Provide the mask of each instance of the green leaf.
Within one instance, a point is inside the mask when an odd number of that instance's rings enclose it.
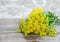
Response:
[[[55,14],[49,11],[47,11],[46,14],[47,17],[49,17],[49,25],[55,25],[58,18]],[[47,13],[48,13],[48,14],[47,15]]]

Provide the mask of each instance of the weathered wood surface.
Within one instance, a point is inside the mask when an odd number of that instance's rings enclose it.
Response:
[[[1,34],[0,35],[0,42],[25,42],[30,40],[25,39],[23,35],[20,33],[3,33]],[[37,40],[37,41],[42,42],[60,42],[60,35],[55,36],[57,37],[46,37],[48,36],[44,37],[40,38],[40,36]]]
[[[25,16],[26,17],[26,13],[27,13],[27,11],[30,11],[30,9],[31,9],[36,6],[35,5],[32,0],[0,0],[0,42],[28,42],[29,41],[31,42],[31,41],[34,42],[34,41],[31,40],[27,40],[26,38],[24,38],[24,35],[18,32],[17,27],[19,23],[19,19],[18,18],[21,18],[23,14],[23,18]],[[60,0],[52,0],[51,1],[49,0],[47,1],[46,6],[43,7],[44,10],[51,10],[55,12],[60,17]],[[58,33],[56,37],[48,37],[46,36],[41,38],[41,37],[38,37],[37,42],[60,42],[60,26],[59,25],[55,27]],[[12,18],[15,18],[15,19],[12,19]],[[48,3],[48,4],[47,3]],[[48,7],[47,6],[48,6]],[[9,19],[10,18],[10,19]],[[36,41],[35,42],[36,42]]]
[[[24,38],[25,36],[21,33],[18,32],[17,27],[19,23],[19,20],[21,19],[0,19],[0,42],[29,42],[30,41],[30,42],[34,40],[29,40],[28,40]],[[49,36],[42,37],[38,37],[37,42],[60,42],[60,26],[56,26],[56,29],[58,33],[56,37],[47,37]],[[35,40],[35,42],[36,42],[36,41]]]

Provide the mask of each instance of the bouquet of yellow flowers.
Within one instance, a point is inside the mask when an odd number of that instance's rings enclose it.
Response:
[[[28,16],[27,18],[24,18],[20,20],[20,25],[18,26],[18,30],[24,34],[27,35],[33,34],[43,36],[47,36],[45,35],[52,36],[56,36],[56,31],[54,27],[55,24],[57,20],[57,16],[53,15],[55,14],[49,11],[44,11],[43,13],[42,8],[36,8],[36,6]]]

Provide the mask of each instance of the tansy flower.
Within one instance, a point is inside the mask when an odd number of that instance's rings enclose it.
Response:
[[[35,22],[35,23],[32,24],[35,26],[37,26],[39,24]]]
[[[45,26],[48,26],[48,24],[45,24]]]
[[[36,19],[35,18],[34,23],[37,23],[38,25],[38,20]]]
[[[46,34],[46,32],[42,32],[43,34],[44,37]]]
[[[25,32],[25,29],[22,29],[22,32]]]
[[[44,15],[44,11],[43,13],[42,8],[38,8],[36,6],[25,20],[24,18],[20,21],[20,25],[18,26],[18,30],[22,32],[26,35],[28,35],[32,33],[37,35],[40,34],[40,36],[48,35],[51,36],[55,35],[56,33],[54,29],[52,29],[53,27],[49,25],[49,19],[50,19],[46,14],[46,12]]]
[[[32,12],[37,12],[37,8],[35,6],[34,9],[33,8]]]
[[[35,18],[33,16],[31,20],[32,21],[34,22]]]
[[[30,30],[28,30],[27,33],[30,33]]]
[[[40,22],[42,22],[42,19],[40,18],[36,19]]]
[[[39,18],[42,20],[39,21],[43,23],[44,22],[44,18],[43,17]]]
[[[37,28],[33,26],[32,28],[34,32],[36,29]]]
[[[47,27],[45,25],[41,25],[42,30],[43,29]]]
[[[34,32],[35,34],[39,34],[39,32],[37,31]]]
[[[38,20],[40,20],[40,17],[38,16],[34,17]]]
[[[42,13],[42,8],[36,8],[38,9],[38,13]]]
[[[29,34],[25,32],[24,34],[27,35]]]
[[[33,32],[33,29],[30,29],[30,32]]]
[[[26,27],[30,27],[30,23],[29,25],[28,23]]]
[[[29,17],[33,17],[32,13],[31,13],[27,16]]]
[[[40,31],[40,36],[43,36],[43,31]]]
[[[23,18],[21,21],[21,24],[26,24],[25,20]]]
[[[29,22],[31,19],[29,16],[28,18]]]

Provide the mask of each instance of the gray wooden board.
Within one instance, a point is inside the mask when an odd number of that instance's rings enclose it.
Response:
[[[20,19],[16,18],[14,19],[0,19],[0,33],[8,31],[9,32],[17,32],[17,27],[19,24]],[[60,32],[60,25],[56,25],[55,28],[57,31],[58,32]]]
[[[19,24],[19,20],[21,19],[0,19],[0,42],[29,42],[30,41],[31,42],[33,40],[29,40],[25,39],[23,34],[18,32],[17,27]],[[60,26],[58,25],[55,26],[55,27],[58,33],[56,37],[50,37],[46,36],[41,38],[40,36],[37,40],[37,42],[60,42],[59,39],[60,41]]]
[[[29,40],[25,39],[23,34],[22,33],[18,33],[17,27],[19,24],[19,20],[21,20],[17,18],[21,18],[21,16],[22,14],[24,18],[24,15],[26,18],[26,15],[27,11],[28,11],[34,7],[35,7],[35,4],[30,0],[0,0],[0,42],[28,42]],[[58,15],[60,18],[60,0],[51,0],[51,2],[49,1],[47,1],[48,4],[44,6],[49,6],[47,7],[43,7],[44,10],[51,10],[55,12],[57,16]],[[40,36],[37,40],[39,42],[60,42],[60,26],[58,25],[55,27],[58,33],[56,37],[50,37],[46,36],[41,38]],[[12,18],[16,18],[14,19],[12,19]],[[10,18],[11,18],[10,20],[9,18]],[[56,3],[57,3],[57,4],[56,5]],[[30,41],[30,42],[31,42],[32,41]]]
[[[24,38],[24,35],[22,33],[15,33],[13,32],[13,33],[2,33],[2,34],[0,34],[0,42],[26,42],[30,40],[28,40]],[[36,40],[40,42],[60,42],[59,40],[60,40],[60,35],[58,35],[56,37],[48,37],[48,36],[45,36],[45,37],[40,37]],[[31,40],[30,41],[31,41]]]

